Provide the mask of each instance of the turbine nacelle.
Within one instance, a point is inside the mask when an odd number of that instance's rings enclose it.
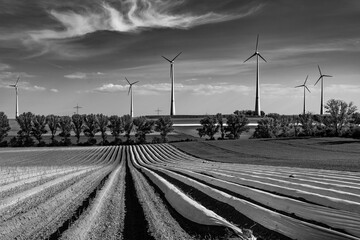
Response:
[[[10,85],[8,86],[13,87],[17,89],[18,87],[18,82],[20,78],[20,76],[19,74],[17,80],[15,84]]]
[[[165,56],[161,56],[166,60],[171,64],[173,64],[175,60],[182,52],[179,53],[171,60],[167,58]]]
[[[302,87],[306,88],[309,92],[310,92],[310,91],[307,86],[306,83],[308,79],[308,76],[307,76],[304,82],[304,84],[297,86],[294,88]]]
[[[263,56],[262,56],[258,50],[258,43],[259,39],[259,35],[258,33],[257,38],[256,46],[254,54],[249,57],[249,58],[244,61],[244,63],[251,59],[251,58],[255,56],[259,56],[263,61],[267,62]]]
[[[320,76],[314,85],[315,86],[319,81],[325,77],[334,77],[330,75],[322,74],[321,70],[318,64],[318,71],[319,69]]]
[[[132,86],[140,81],[136,81],[132,83],[130,83],[130,82],[125,76],[125,78],[129,85],[129,89],[128,94],[129,95],[132,89]]]

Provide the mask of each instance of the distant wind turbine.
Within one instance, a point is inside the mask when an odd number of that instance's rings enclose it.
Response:
[[[76,114],[78,114],[79,110],[79,108],[83,108],[79,106],[78,107],[78,103],[76,107],[73,108],[76,108]]]
[[[15,84],[11,85],[8,86],[13,87],[15,88],[16,96],[16,100],[15,113],[15,117],[16,119],[19,115],[18,110],[18,82],[20,78],[20,75],[19,75]]]
[[[125,78],[129,85],[129,87],[128,96],[131,92],[131,96],[130,109],[130,115],[132,119],[133,116],[133,95],[132,86],[137,83],[140,81],[138,81],[131,83],[129,81],[125,76]]]
[[[266,62],[267,62],[258,51],[258,48],[259,34],[257,35],[256,48],[254,54],[249,57],[249,58],[244,61],[244,63],[246,62],[253,57],[256,56],[257,69],[256,74],[256,92],[255,109],[255,113],[259,116],[261,116],[260,99],[260,94],[259,77],[259,57]]]
[[[320,115],[323,115],[324,103],[324,87],[323,78],[326,77],[331,77],[333,76],[322,74],[322,73],[320,68],[318,64],[318,67],[320,75],[319,79],[318,79],[314,85],[315,86],[321,79],[321,102],[320,111]]]
[[[174,87],[174,63],[175,59],[183,52],[181,52],[175,56],[172,60],[170,60],[167,58],[163,56],[162,57],[170,63],[170,69],[171,87],[171,101],[170,112],[170,116],[176,115],[175,114],[175,104]]]
[[[308,90],[310,93],[310,91],[306,85],[307,79],[308,81],[308,75],[305,80],[304,84],[294,87],[296,88],[301,87],[305,88],[303,89],[304,91],[304,98],[303,102],[304,100],[303,105],[303,115],[305,115],[306,105],[305,107],[306,102],[305,99],[305,95],[306,91],[304,90]]]

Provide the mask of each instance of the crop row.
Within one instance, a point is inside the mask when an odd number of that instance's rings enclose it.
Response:
[[[237,213],[245,216],[257,224],[290,238],[307,239],[356,239],[360,237],[359,223],[360,215],[359,174],[356,173],[290,168],[215,163],[192,157],[177,150],[169,145],[144,145],[132,148],[134,153],[133,158],[145,174],[154,176],[152,181],[161,187],[163,179],[182,183],[214,199],[232,206]],[[254,227],[254,236],[258,235]],[[161,174],[164,178],[159,180]]]
[[[121,146],[85,148],[26,150],[9,150],[0,152],[0,173],[6,173],[0,179],[0,239],[43,239],[50,238],[73,239],[200,239],[204,238],[273,239],[360,239],[360,173],[350,172],[236,164],[213,162],[191,156],[167,144],[152,145]]]
[[[9,154],[12,157],[10,166],[6,166],[7,162],[3,160],[0,171],[9,173],[1,179],[3,179],[2,185],[0,185],[0,193],[2,197],[0,201],[0,239],[43,239],[48,238],[61,229],[65,222],[79,214],[78,210],[83,208],[84,203],[89,201],[89,197],[99,189],[120,162],[119,148],[115,147],[100,147],[89,149],[85,151],[78,149],[70,149],[67,151],[63,149],[52,151],[52,149],[31,152],[28,158],[23,151],[9,151],[0,154],[2,160]],[[6,181],[6,177],[11,178],[11,181]],[[44,166],[40,165],[42,162],[46,162]],[[56,165],[50,165],[50,162]],[[26,162],[25,166],[21,165]]]

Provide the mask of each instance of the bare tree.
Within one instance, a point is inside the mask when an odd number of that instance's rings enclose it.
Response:
[[[95,114],[87,114],[89,115],[84,115],[83,119],[84,121],[84,129],[83,131],[86,137],[87,135],[88,139],[88,143],[93,144],[94,144],[96,143],[96,139],[94,138],[96,133],[99,132],[99,128],[97,120]]]
[[[96,116],[97,124],[101,133],[102,140],[101,144],[104,145],[106,145],[107,141],[106,140],[107,136],[106,132],[109,121],[108,117],[102,114],[97,114]]]
[[[57,130],[58,130],[59,122],[60,117],[52,114],[46,117],[46,121],[51,133],[51,139],[53,143],[54,141],[54,140]]]
[[[218,123],[221,136],[221,139],[224,139],[225,137],[225,129],[224,125],[223,116],[221,113],[217,113],[216,115],[217,123]]]
[[[32,137],[31,139],[31,134],[33,126],[33,117],[34,115],[30,112],[26,112],[28,113],[23,113],[19,115],[16,119],[16,120],[20,127],[20,129],[18,132],[18,137],[20,141],[18,142],[22,142],[21,145],[28,146],[32,146],[34,143]]]
[[[10,129],[9,121],[6,114],[4,112],[0,112],[0,144],[8,134],[8,132],[9,132],[11,128]]]
[[[70,134],[72,127],[72,122],[70,117],[68,116],[61,116],[59,120],[59,128],[61,132],[58,134],[63,138],[62,140],[64,145],[71,145],[71,141],[69,140]]]
[[[75,114],[73,115],[72,116],[72,129],[74,132],[77,139],[77,143],[78,145],[80,141],[80,137],[83,127],[83,116],[82,116],[79,114]]]
[[[204,118],[200,120],[200,125],[201,123],[202,127],[197,129],[198,133],[200,137],[208,135],[211,141],[215,139],[214,136],[218,131],[219,129],[219,125],[217,125],[217,117],[215,116],[205,116]]]
[[[226,132],[229,132],[228,136],[231,138],[237,139],[240,138],[241,133],[249,130],[249,127],[246,125],[250,122],[249,121],[243,114],[232,114],[227,117],[227,126],[225,129]]]
[[[46,126],[46,117],[43,115],[36,115],[34,116],[33,117],[33,125],[31,134],[38,140],[39,145],[41,144],[42,136],[43,134],[47,133]]]
[[[132,117],[129,115],[125,115],[121,117],[122,125],[124,126],[124,130],[126,139],[127,144],[128,143],[130,142],[131,132],[133,129],[134,125]]]
[[[115,141],[114,141],[116,144],[120,142],[120,134],[124,132],[124,127],[122,119],[118,116],[117,115],[113,115],[109,117],[109,124],[108,126],[111,132],[111,133],[115,139]]]
[[[356,112],[357,108],[357,107],[353,105],[353,102],[350,102],[349,104],[344,101],[340,100],[330,99],[326,104],[325,106],[326,112],[330,114],[329,120],[330,122],[330,126],[333,130],[335,136],[340,136],[345,125],[346,126],[349,122],[349,121],[354,113]]]
[[[168,133],[172,132],[174,130],[173,125],[173,123],[170,117],[168,116],[164,117],[162,117],[158,119],[155,123],[155,131],[160,132],[160,135],[162,139],[162,142],[167,142],[167,137]]]
[[[146,143],[146,134],[152,133],[155,122],[153,120],[149,120],[144,117],[138,117],[133,120],[134,126],[136,127],[136,131],[135,136],[138,140],[138,143]]]

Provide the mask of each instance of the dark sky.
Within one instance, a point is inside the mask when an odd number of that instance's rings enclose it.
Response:
[[[257,0],[253,1],[233,0],[129,0],[125,1],[115,0],[98,1],[94,0],[35,0],[31,1],[15,0],[0,0],[0,110],[13,118],[15,105],[15,91],[7,85],[12,84],[20,73],[19,112],[31,111],[37,114],[53,114],[65,115],[73,113],[77,104],[83,107],[80,111],[84,113],[126,114],[130,111],[125,76],[131,81],[140,81],[134,88],[134,115],[155,114],[156,109],[161,109],[163,114],[168,114],[170,106],[170,88],[169,65],[160,55],[172,58],[181,51],[183,52],[175,62],[175,96],[177,114],[231,113],[236,110],[253,109],[255,98],[255,76],[256,66],[254,61],[243,63],[255,51],[256,37],[259,33],[259,50],[268,63],[260,63],[261,109],[267,113],[297,114],[302,112],[303,89],[293,87],[302,84],[308,74],[308,86],[311,91],[307,96],[308,110],[318,114],[320,106],[320,85],[313,86],[319,76],[317,65],[321,67],[323,73],[335,76],[325,79],[325,100],[334,98],[360,105],[359,65],[360,55],[360,0]]]

